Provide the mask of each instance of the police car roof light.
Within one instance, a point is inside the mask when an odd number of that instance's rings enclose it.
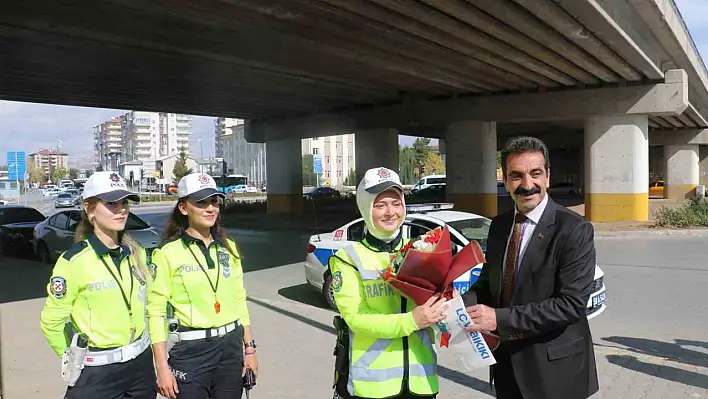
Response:
[[[424,204],[416,204],[406,205],[406,209],[408,213],[421,213],[433,211],[447,210],[451,210],[454,208],[454,204],[450,203],[428,203]]]

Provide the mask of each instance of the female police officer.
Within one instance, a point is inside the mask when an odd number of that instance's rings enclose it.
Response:
[[[145,297],[151,278],[145,262],[145,252],[123,232],[129,212],[128,200],[139,201],[139,197],[128,191],[124,180],[116,173],[107,171],[94,173],[85,184],[82,217],[76,229],[76,244],[62,254],[56,263],[47,289],[49,294],[41,314],[41,327],[50,345],[58,355],[64,357],[63,374],[69,385],[65,398],[114,398],[127,397],[145,399],[156,397],[155,377],[145,316]],[[69,220],[69,226],[77,222]]]
[[[338,351],[334,398],[434,398],[438,392],[437,359],[433,345],[434,335],[430,325],[443,320],[444,298],[432,298],[426,304],[415,307],[404,298],[398,295],[381,280],[378,272],[387,267],[393,254],[403,247],[401,228],[405,215],[405,202],[399,177],[394,171],[381,167],[368,170],[357,188],[356,199],[367,230],[364,239],[340,250],[330,260],[334,298],[345,324],[343,328],[336,317],[338,330],[347,329],[348,339],[341,339],[342,333],[338,331],[338,348],[350,346]]]
[[[174,210],[165,233],[166,242],[153,253],[152,260],[155,266],[156,276],[148,300],[149,329],[154,348],[159,392],[167,398],[214,399],[242,398],[242,376],[247,366],[257,373],[258,364],[255,353],[256,346],[251,336],[249,316],[243,284],[243,272],[235,244],[219,226],[219,201],[223,194],[217,191],[213,178],[205,174],[193,173],[182,178],[178,184],[179,201]],[[167,348],[166,341],[173,343],[170,339],[177,341],[171,349]],[[176,320],[172,320],[166,309],[173,311]]]

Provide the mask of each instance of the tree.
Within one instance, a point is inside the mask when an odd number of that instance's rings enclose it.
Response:
[[[73,180],[78,178],[79,173],[80,173],[78,169],[70,168],[69,171],[69,178]]]
[[[29,176],[30,182],[36,183],[40,183],[44,181],[46,177],[46,175],[43,169],[35,164],[33,161],[27,161],[27,169]]]
[[[405,146],[403,147],[399,147],[399,175],[403,184],[414,184],[416,180],[417,176],[417,170],[415,158],[415,150],[411,147]]]
[[[180,179],[185,176],[194,172],[192,169],[188,167],[187,163],[188,157],[186,152],[181,148],[177,161],[175,163],[173,170],[173,184],[177,185]]]
[[[303,185],[308,186],[317,186],[317,175],[313,172],[314,168],[314,158],[312,154],[304,154],[302,157],[302,179]]]
[[[61,180],[67,177],[69,171],[65,168],[57,168],[52,171],[51,176],[52,174],[53,183],[55,184],[60,180]]]
[[[356,180],[356,174],[355,169],[350,169],[346,179],[345,180],[344,184],[350,186],[355,186],[359,183]]]
[[[418,172],[416,177],[420,177],[424,175],[424,165],[429,153],[432,152],[432,148],[430,146],[431,139],[427,138],[422,138],[418,137],[414,142],[412,146],[415,156],[415,165]]]
[[[423,169],[424,175],[439,174],[444,174],[445,170],[445,166],[442,159],[440,155],[435,153],[431,151],[427,155],[424,164]]]

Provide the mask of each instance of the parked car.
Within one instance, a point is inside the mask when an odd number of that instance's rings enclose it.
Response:
[[[34,252],[42,262],[51,263],[74,244],[74,236],[81,219],[81,211],[73,209],[61,211],[51,216],[41,223],[37,224],[33,232]],[[143,247],[149,249],[157,247],[160,241],[160,236],[158,231],[141,218],[130,212],[126,221],[126,231]]]
[[[489,228],[491,220],[482,216],[465,212],[453,211],[453,204],[421,204],[407,206],[407,215],[402,229],[404,238],[417,237],[434,228],[448,225],[452,241],[458,251],[473,239],[478,241],[482,250],[486,253]],[[337,250],[364,238],[364,220],[359,218],[344,225],[332,232],[310,236],[304,267],[306,281],[314,288],[320,291],[330,306],[336,310],[332,289],[332,278],[328,267],[329,259]],[[606,308],[606,288],[604,284],[604,272],[596,265],[592,293],[586,306],[586,316],[590,319],[602,313]],[[454,281],[453,286],[461,293],[466,292],[478,279],[484,264],[478,264]]]
[[[32,249],[33,242],[33,231],[36,225],[47,218],[35,208],[19,205],[9,204],[0,206],[0,253],[7,254],[19,254]]]
[[[314,187],[304,192],[303,196],[307,199],[328,197],[333,198],[337,198],[341,197],[341,193],[337,190],[330,187],[324,186]]]

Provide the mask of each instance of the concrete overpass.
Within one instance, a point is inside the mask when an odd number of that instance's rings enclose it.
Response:
[[[501,138],[521,133],[551,133],[561,141],[582,143],[582,169],[585,176],[586,214],[591,220],[646,220],[650,141],[657,134],[666,145],[667,194],[676,197],[688,196],[698,182],[699,146],[707,144],[702,130],[708,127],[708,73],[672,0],[297,0],[144,2],[135,0],[111,0],[66,4],[28,0],[3,4],[0,20],[0,99],[237,117],[247,119],[246,134],[249,141],[268,142],[269,212],[297,212],[302,204],[300,177],[300,138],[356,132],[357,172],[378,164],[398,167],[398,133],[442,137],[447,147],[448,195],[461,208],[489,215],[496,214],[495,151]]]

